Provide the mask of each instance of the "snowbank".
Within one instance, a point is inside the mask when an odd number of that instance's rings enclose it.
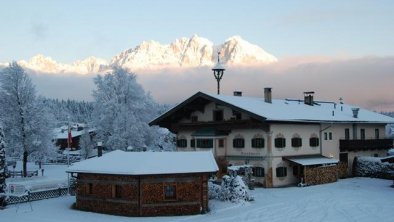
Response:
[[[387,179],[394,179],[394,164],[392,164],[385,162],[381,162],[381,158],[375,157],[359,157],[354,159],[354,172],[355,176],[368,177]]]

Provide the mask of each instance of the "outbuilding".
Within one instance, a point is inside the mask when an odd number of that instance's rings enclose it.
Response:
[[[211,151],[201,152],[126,152],[117,150],[98,157],[79,162],[68,168],[67,172],[76,178],[76,209],[118,215],[137,216],[188,215],[202,213],[208,211],[208,177],[219,169]]]

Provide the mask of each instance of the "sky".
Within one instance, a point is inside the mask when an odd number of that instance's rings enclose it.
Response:
[[[341,96],[348,103],[379,111],[394,111],[394,98],[392,94],[394,79],[394,0],[349,0],[311,1],[307,0],[271,1],[202,0],[196,1],[174,0],[168,1],[146,0],[69,0],[65,1],[47,0],[24,1],[18,0],[8,1],[0,0],[0,63],[16,60],[28,60],[35,55],[42,54],[62,63],[70,63],[93,56],[109,60],[116,55],[125,50],[136,47],[144,41],[154,40],[166,45],[181,37],[190,37],[195,34],[210,40],[215,44],[221,44],[230,36],[238,35],[247,41],[258,46],[278,58],[279,62],[265,67],[241,68],[228,68],[221,83],[224,94],[232,94],[232,90],[243,90],[245,95],[262,96],[263,87],[273,87],[273,98],[302,98],[302,91],[316,91],[316,97],[321,100],[337,101]],[[138,73],[138,80],[142,85],[158,102],[170,104],[178,103],[198,91],[215,93],[216,83],[208,66],[189,70],[160,70],[154,74],[149,71]],[[92,100],[93,80],[95,74],[82,76],[61,74],[53,75],[38,74],[31,75],[40,95],[64,99]]]
[[[91,56],[109,59],[125,49],[133,48],[145,40],[155,40],[161,43],[169,43],[180,37],[189,37],[195,34],[209,39],[215,43],[221,43],[231,36],[240,35],[246,40],[261,47],[280,59],[295,56],[317,55],[350,57],[371,56],[388,56],[394,53],[394,0],[368,1],[364,0],[296,1],[239,1],[235,0],[217,1],[204,0],[194,1],[177,0],[165,1],[146,0],[142,1],[122,0],[69,0],[65,1],[47,0],[23,1],[19,0],[7,1],[2,0],[0,10],[0,62],[8,62],[14,60],[28,59],[39,53],[51,57],[59,62],[68,63]]]

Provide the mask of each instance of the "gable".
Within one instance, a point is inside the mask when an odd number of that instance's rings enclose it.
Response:
[[[205,108],[209,103],[213,103],[241,113],[244,113],[249,116],[255,119],[263,121],[267,118],[261,116],[242,108],[204,93],[198,92],[192,96],[188,99],[176,106],[154,120],[149,123],[150,126],[154,125],[158,125],[166,128],[170,128],[171,124],[179,122],[183,118],[189,118],[192,113],[196,111],[205,112]]]

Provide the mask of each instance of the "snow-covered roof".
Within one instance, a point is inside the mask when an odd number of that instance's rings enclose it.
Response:
[[[68,137],[68,128],[67,126],[63,126],[59,128],[56,128],[53,130],[55,138],[56,139],[67,139]],[[96,130],[93,128],[83,128],[82,130],[78,130],[78,129],[74,127],[72,128],[71,129],[71,134],[72,138],[80,136],[84,134],[93,132]]]
[[[359,107],[343,104],[338,104],[331,102],[316,102],[313,106],[305,104],[303,101],[286,99],[282,100],[272,100],[272,103],[265,102],[263,97],[226,96],[225,95],[207,94],[207,95],[257,115],[265,118],[269,121],[280,121],[313,122],[363,122],[386,123],[394,123],[394,118],[364,109],[360,108],[358,114],[358,118],[354,118],[352,108],[359,108]]]
[[[127,175],[142,175],[165,174],[194,173],[209,172],[216,172],[218,169],[216,162],[211,151],[202,152],[127,152],[116,150],[99,157],[92,158],[76,163],[67,169],[67,172],[86,173],[108,174]]]
[[[326,157],[322,156],[318,156],[314,155],[315,156],[301,156],[287,157],[283,157],[287,160],[304,166],[316,165],[329,164],[337,164],[339,161],[336,159]]]

